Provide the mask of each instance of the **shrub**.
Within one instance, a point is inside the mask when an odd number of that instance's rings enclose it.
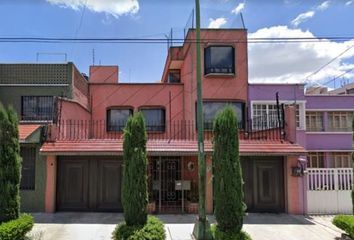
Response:
[[[27,214],[23,214],[17,219],[9,221],[0,225],[0,239],[3,240],[21,240],[25,239],[25,235],[31,230],[34,224],[32,216],[31,216]]]
[[[129,226],[124,223],[119,224],[116,228],[113,233],[113,239],[118,240],[164,240],[166,237],[164,226],[162,222],[158,219],[156,217],[150,216],[149,216],[145,225],[141,226]]]
[[[217,226],[218,225],[212,225],[211,228],[211,233],[215,240],[252,240],[252,238],[247,233],[243,231],[237,232],[224,232],[220,230]]]
[[[124,212],[124,216],[127,226],[140,225],[145,225],[147,218],[147,206],[148,202],[147,179],[147,165],[146,142],[147,137],[143,115],[139,112],[130,117],[124,130],[123,155],[124,166],[122,186],[122,201]]]
[[[19,216],[20,203],[19,198],[19,189],[21,169],[21,163],[18,130],[18,120],[15,111],[10,107],[7,111],[0,103],[0,197],[0,224],[12,220],[17,219]]]
[[[354,216],[344,215],[339,215],[335,217],[332,222],[333,224],[344,231],[352,238],[354,238]]]
[[[241,231],[243,223],[243,218],[245,210],[245,205],[243,202],[243,184],[239,153],[238,131],[236,114],[231,106],[228,106],[218,114],[214,123],[214,133],[213,146],[214,150],[213,154],[214,168],[214,181],[215,210],[215,215],[218,226],[219,229],[224,232],[233,232],[237,233]]]

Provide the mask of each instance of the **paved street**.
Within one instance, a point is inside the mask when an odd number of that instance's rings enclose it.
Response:
[[[35,213],[34,216],[36,223],[34,228],[30,235],[33,240],[65,240],[76,240],[80,239],[95,240],[102,240],[111,239],[111,234],[115,226],[118,222],[123,220],[123,215],[116,213],[59,213],[53,214]],[[341,231],[330,224],[332,216],[310,216],[308,217],[282,214],[249,214],[245,219],[244,229],[252,236],[253,240],[334,240],[341,235]],[[196,218],[196,215],[157,215],[165,223],[167,236],[169,240],[190,240],[193,228],[193,224]],[[213,216],[209,221],[214,222]]]

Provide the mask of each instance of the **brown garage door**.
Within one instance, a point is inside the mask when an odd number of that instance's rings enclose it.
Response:
[[[118,158],[106,157],[59,157],[58,162],[57,195],[57,209],[60,211],[122,211],[121,198],[122,161]]]
[[[241,164],[242,166],[244,183],[244,194],[248,212],[284,212],[284,192],[283,161],[282,157],[243,157]]]

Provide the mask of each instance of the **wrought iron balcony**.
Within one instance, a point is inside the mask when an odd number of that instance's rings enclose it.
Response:
[[[107,125],[106,120],[63,120],[49,126],[47,140],[52,141],[70,140],[74,141],[94,139],[121,139],[123,138],[125,122],[121,122],[114,124]],[[159,124],[147,126],[147,134],[149,140],[184,140],[197,141],[196,121],[181,120],[168,122],[164,125]],[[257,119],[249,120],[244,123],[239,123],[239,138],[246,140],[280,140],[284,139],[284,126],[283,122],[276,121],[268,122],[262,121],[265,119]],[[204,132],[204,140],[210,140],[213,138],[212,123],[205,123],[206,129]]]

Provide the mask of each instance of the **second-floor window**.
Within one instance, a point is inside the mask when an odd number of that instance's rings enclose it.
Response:
[[[53,120],[54,114],[54,97],[52,96],[23,96],[22,99],[21,120],[30,121],[48,121]]]
[[[309,132],[315,132],[324,131],[323,114],[322,112],[308,112],[310,111],[306,112],[306,130]]]
[[[328,130],[331,131],[335,131],[342,132],[351,131],[352,112],[328,112]]]
[[[181,77],[180,70],[169,70],[168,77],[168,83],[180,83],[181,81]]]
[[[133,113],[133,109],[127,108],[113,108],[107,110],[107,130],[110,131],[123,131],[124,128],[128,119]]]
[[[239,125],[239,129],[244,127],[244,103],[239,102],[215,101],[206,101],[204,102],[203,103],[203,110],[204,124],[204,128],[207,130],[212,130],[213,128],[213,123],[216,117],[218,112],[220,111],[228,105],[230,105],[234,108],[238,121]]]
[[[140,110],[142,113],[145,119],[146,130],[148,131],[157,132],[164,132],[165,130],[165,109],[163,108],[140,108]]]
[[[231,46],[212,46],[205,48],[204,55],[204,62],[205,74],[234,74],[235,72],[235,59],[234,48]]]

